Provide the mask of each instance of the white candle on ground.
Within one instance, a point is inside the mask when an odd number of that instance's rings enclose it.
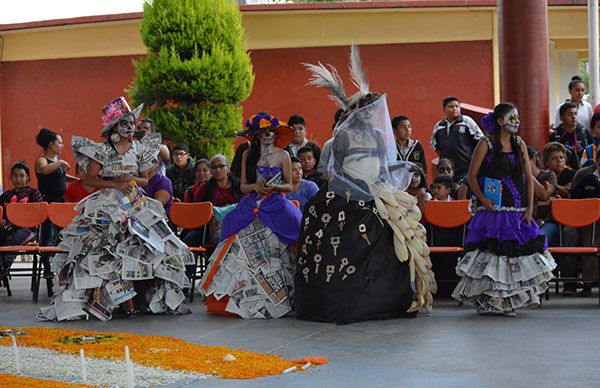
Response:
[[[20,367],[20,360],[19,353],[17,345],[15,336],[11,334],[11,338],[13,346],[15,360],[16,372],[19,373],[20,373],[21,368]]]
[[[87,372],[85,358],[84,351],[81,347],[80,352],[80,357],[81,377],[84,384],[87,384]]]
[[[128,388],[134,388],[134,377],[133,366],[130,357],[129,349],[128,346],[125,346],[126,365],[126,369],[127,383]]]

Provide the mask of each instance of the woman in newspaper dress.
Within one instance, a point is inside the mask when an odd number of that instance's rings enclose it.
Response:
[[[304,207],[295,279],[296,311],[299,319],[329,322],[343,324],[373,319],[385,319],[414,314],[422,307],[431,308],[432,294],[436,287],[425,241],[425,229],[419,224],[420,214],[415,198],[405,192],[412,177],[412,162],[396,161],[396,148],[385,96],[369,92],[360,64],[357,47],[353,47],[351,54],[351,73],[360,91],[349,99],[345,96],[341,80],[335,70],[320,66],[308,65],[309,70],[314,74],[310,84],[329,88],[333,93],[332,97],[344,111],[334,130],[334,136],[328,166],[329,181]],[[405,242],[405,236],[412,235],[411,242]]]
[[[517,109],[510,103],[500,103],[482,119],[482,124],[491,134],[480,141],[475,149],[468,174],[469,183],[475,195],[473,199],[476,212],[469,226],[465,242],[465,254],[458,262],[456,272],[462,278],[452,294],[455,299],[473,301],[479,315],[497,315],[515,316],[515,309],[539,303],[539,295],[547,289],[547,281],[553,277],[552,270],[557,266],[548,251],[546,239],[532,218],[533,198],[533,182],[525,142],[516,135],[520,123]]]
[[[293,275],[294,267],[292,245],[296,244],[300,227],[301,213],[282,193],[291,191],[291,158],[284,149],[293,139],[293,131],[274,116],[260,112],[245,123],[247,130],[238,134],[251,140],[250,149],[244,153],[242,161],[241,191],[246,193],[235,210],[228,214],[223,221],[221,241],[209,261],[209,266],[201,281],[199,288],[205,299],[208,311],[217,314],[239,316],[243,318],[279,318],[291,311],[293,304]]]
[[[113,310],[119,306],[125,314],[132,316],[139,310],[156,313],[188,313],[181,287],[189,287],[189,281],[185,275],[184,264],[192,263],[193,258],[185,245],[171,232],[166,223],[166,216],[160,202],[143,196],[139,187],[147,185],[147,171],[158,154],[160,145],[160,134],[151,134],[138,141],[132,141],[135,120],[141,111],[141,105],[132,112],[122,96],[104,106],[102,136],[107,140],[101,144],[82,137],[73,137],[72,146],[77,163],[87,171],[86,184],[103,189],[83,199],[76,207],[79,212],[71,224],[62,231],[60,248],[69,253],[55,255],[52,263],[58,276],[60,289],[50,306],[41,309],[41,319],[64,320],[87,317],[89,312],[103,321],[111,319]]]

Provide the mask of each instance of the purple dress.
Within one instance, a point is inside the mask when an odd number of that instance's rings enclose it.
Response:
[[[530,226],[522,219],[527,205],[527,190],[523,167],[517,167],[514,153],[501,152],[498,157],[489,138],[485,138],[489,149],[478,174],[479,185],[483,188],[483,183],[486,177],[501,180],[501,208],[494,212],[485,210],[478,198],[474,197],[475,213],[469,225],[465,243],[465,255],[459,260],[456,270],[461,279],[453,293],[453,297],[460,300],[465,299],[472,301],[482,312],[497,313],[509,312],[517,308],[539,303],[539,295],[547,289],[547,281],[553,277],[552,270],[557,266],[547,249],[546,239],[533,220]]]
[[[295,265],[292,245],[296,244],[299,234],[302,215],[299,209],[279,193],[274,193],[262,199],[256,192],[250,192],[243,197],[236,208],[224,218],[221,239],[209,261],[209,266],[200,283],[199,289],[201,293],[219,300],[225,297],[229,298],[225,310],[238,315],[243,318],[277,318],[285,315],[292,310],[293,284]],[[282,171],[280,167],[259,167],[257,169],[257,177],[261,181],[277,184],[281,183]]]

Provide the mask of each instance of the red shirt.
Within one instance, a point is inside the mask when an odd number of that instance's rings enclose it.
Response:
[[[64,198],[65,202],[78,202],[89,195],[97,190],[96,188],[89,193],[83,186],[83,181],[76,181],[70,184],[69,184],[65,193]]]
[[[206,183],[202,183],[198,189],[195,193],[194,198],[194,202],[208,201],[212,202],[214,206],[220,207],[236,203],[233,194],[233,185],[228,188],[222,188],[215,184],[215,188],[212,200],[210,198],[206,198]]]

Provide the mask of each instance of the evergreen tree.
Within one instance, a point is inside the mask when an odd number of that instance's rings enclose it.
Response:
[[[187,144],[196,157],[209,157],[219,152],[231,156],[233,151],[231,143],[235,130],[240,129],[242,121],[242,108],[238,105],[250,95],[254,79],[250,58],[247,52],[245,36],[237,3],[232,0],[153,0],[144,4],[144,15],[141,26],[142,39],[148,50],[148,56],[140,62],[134,61],[136,76],[129,93],[135,104],[144,103],[146,117],[152,118],[156,123],[157,129],[166,139]]]

